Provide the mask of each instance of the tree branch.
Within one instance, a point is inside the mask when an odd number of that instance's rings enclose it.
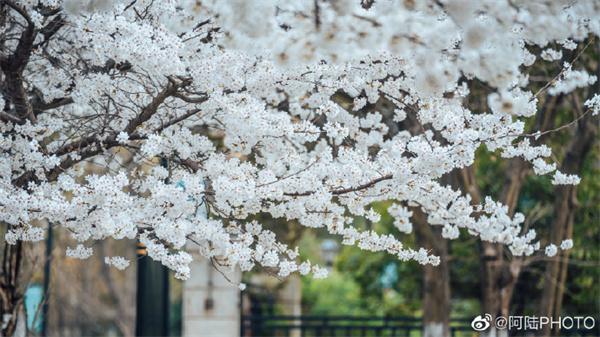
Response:
[[[334,195],[340,195],[362,190],[369,188],[382,181],[389,180],[393,178],[393,174],[389,174],[373,180],[367,183],[360,185],[356,187],[337,189],[330,191]],[[315,193],[313,190],[308,192],[298,193],[285,193],[282,195],[295,197],[298,196],[307,196],[311,195]]]
[[[78,153],[79,159],[76,160],[71,157],[64,158],[59,165],[46,173],[46,177],[47,181],[54,181],[63,172],[79,162],[86,159],[101,153],[105,150],[121,144],[115,140],[118,135],[114,134],[101,141],[97,139],[96,134],[78,140],[64,145],[54,152],[53,154],[57,156],[61,156],[71,152],[76,149],[79,149]],[[124,131],[130,134],[130,138],[134,138],[138,136],[137,128],[152,117],[157,111],[160,105],[169,97],[173,96],[179,88],[192,84],[190,79],[185,79],[180,82],[175,81],[173,78],[169,78],[169,82],[166,88],[157,95],[148,105],[144,107],[141,113],[129,122]],[[23,187],[27,185],[28,181],[34,178],[33,172],[27,172],[13,181],[14,185]]]

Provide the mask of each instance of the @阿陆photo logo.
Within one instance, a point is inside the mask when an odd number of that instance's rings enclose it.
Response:
[[[484,315],[480,315],[473,319],[471,326],[475,331],[483,331],[489,328],[493,324],[496,329],[501,330],[524,330],[535,331],[544,329],[544,326],[549,325],[551,329],[562,329],[591,330],[596,327],[596,322],[594,317],[588,316],[566,316],[557,318],[541,316],[499,316],[492,322],[492,316],[486,312]]]
[[[471,324],[472,328],[477,331],[483,331],[490,327],[490,323],[492,318],[490,314],[485,314],[484,316],[480,315],[474,318],[474,319]]]

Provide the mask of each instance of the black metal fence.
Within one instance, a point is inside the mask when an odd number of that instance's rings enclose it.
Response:
[[[353,336],[368,337],[421,337],[423,328],[422,319],[404,316],[398,317],[374,317],[333,316],[300,316],[278,315],[242,315],[241,328],[241,336],[246,337],[271,336],[284,337],[332,337],[336,336],[343,337]],[[450,326],[450,333],[452,337],[472,337],[478,334],[471,326],[472,319],[468,318],[451,319]],[[596,322],[592,329],[586,329],[578,328],[561,330],[560,336],[600,336],[600,328]],[[510,331],[508,336],[535,336],[537,331],[528,330]]]
[[[242,317],[241,336],[283,336],[290,337],[294,336],[311,337],[357,336],[366,337],[405,337],[420,336],[423,328],[421,319],[410,317],[364,317],[342,316],[314,316],[258,315],[254,316],[246,315]],[[473,330],[470,324],[473,319],[454,319],[451,324],[451,336],[456,337],[473,335]]]
[[[305,316],[275,315],[276,299],[275,294],[268,288],[249,284],[240,304],[241,314],[241,327],[240,336],[247,337],[335,337],[421,337],[423,330],[423,322],[421,318],[406,316],[362,316],[358,317],[350,316],[309,315]],[[480,335],[471,325],[473,318],[451,318],[450,323],[450,336],[455,337],[472,337]],[[594,317],[594,327],[586,328],[579,326],[561,330],[559,335],[566,337],[600,337],[600,317]],[[528,328],[521,329],[510,329],[508,335],[512,337],[530,337],[539,335],[539,330],[532,330]]]

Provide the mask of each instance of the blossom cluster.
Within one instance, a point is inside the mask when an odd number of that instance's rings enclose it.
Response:
[[[589,35],[600,35],[599,10],[592,2],[515,4],[511,1],[376,1],[371,8],[363,8],[358,0],[316,1],[187,1],[98,1],[14,0],[22,11],[8,9],[0,57],[17,53],[22,28],[31,23],[34,32],[27,64],[22,67],[23,92],[28,91],[31,114],[22,119],[19,90],[0,91],[0,220],[11,225],[5,240],[40,241],[44,230],[30,223],[41,218],[67,229],[80,244],[66,253],[77,259],[91,256],[90,240],[136,238],[145,245],[149,256],[174,270],[178,278],[189,278],[191,257],[185,247],[230,269],[250,270],[259,264],[284,277],[294,272],[324,277],[327,270],[307,261],[298,261],[299,252],[278,240],[273,231],[250,219],[267,214],[277,221],[296,221],[305,227],[324,228],[347,244],[371,251],[385,251],[401,259],[436,265],[441,261],[424,249],[406,247],[393,235],[360,230],[351,224],[356,216],[378,222],[382,216],[370,207],[376,201],[393,200],[388,210],[398,231],[411,233],[413,208],[421,208],[430,224],[442,226],[444,238],[457,239],[461,228],[480,239],[506,244],[514,255],[530,255],[541,248],[533,230],[524,231],[522,214],[509,215],[507,207],[488,198],[483,205],[473,205],[468,194],[439,183],[443,174],[474,164],[477,149],[484,146],[506,158],[523,157],[539,175],[554,173],[554,184],[578,184],[579,178],[559,172],[548,160],[552,151],[523,137],[526,118],[537,114],[539,94],[532,91],[526,70],[538,59],[556,63],[569,50],[576,50]],[[563,94],[591,85],[597,78],[568,64],[548,90],[549,95]],[[475,79],[489,88],[486,111],[471,111],[464,101],[470,95],[467,81]],[[124,269],[130,262],[120,257],[106,257],[106,263]],[[598,95],[584,103],[597,115],[600,105]],[[556,254],[556,245],[545,247],[547,255]],[[57,33],[41,33],[50,24]],[[560,249],[570,249],[572,241],[564,241]],[[3,79],[14,74],[4,68]]]

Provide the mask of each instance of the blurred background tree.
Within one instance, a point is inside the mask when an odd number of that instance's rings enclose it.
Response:
[[[476,204],[486,195],[505,203],[512,212],[522,212],[526,217],[526,226],[536,228],[543,245],[549,243],[560,244],[563,239],[573,238],[574,249],[550,258],[539,252],[527,259],[513,257],[503,245],[483,243],[463,232],[460,240],[448,241],[435,234],[436,229],[414,214],[415,236],[399,233],[386,210],[389,205],[381,204],[371,206],[383,215],[380,223],[372,224],[358,217],[353,225],[365,229],[372,228],[381,233],[392,233],[407,245],[413,247],[424,246],[449,252],[447,278],[440,267],[431,271],[412,263],[399,263],[398,280],[392,288],[385,288],[381,283],[384,267],[396,260],[382,253],[363,254],[357,247],[344,247],[337,261],[334,276],[331,280],[303,280],[306,284],[303,288],[306,313],[404,315],[420,317],[433,305],[452,307],[444,314],[450,317],[474,317],[483,312],[498,315],[585,316],[600,317],[600,285],[595,281],[600,273],[600,193],[600,151],[598,135],[599,116],[584,115],[581,103],[600,91],[597,83],[587,91],[580,90],[567,95],[550,96],[544,90],[539,97],[542,108],[540,114],[528,122],[531,131],[549,132],[532,141],[552,147],[554,162],[567,172],[581,175],[581,183],[576,187],[554,186],[549,177],[532,175],[532,169],[520,159],[506,159],[484,148],[480,149],[475,163],[472,167],[448,174],[444,178],[449,184],[470,192]],[[540,90],[562,66],[563,61],[570,62],[580,53],[579,62],[586,70],[599,75],[600,44],[596,42],[583,52],[583,46],[556,62],[538,62],[530,70],[531,82],[538,82]],[[487,110],[485,88],[479,82],[472,82],[469,106],[475,111]],[[431,304],[422,298],[429,291],[439,292],[441,284],[427,284],[427,276],[447,284],[451,295],[447,300],[436,297]],[[391,119],[385,100],[381,100],[363,109],[380,111],[385,118]],[[389,120],[385,123],[397,130],[414,128],[409,121],[396,125]],[[352,311],[332,297],[342,298],[349,305],[360,305]],[[487,251],[483,259],[478,259],[478,250]],[[343,106],[344,95],[338,95]],[[340,285],[334,288],[329,282]],[[313,252],[319,249],[305,249]]]

